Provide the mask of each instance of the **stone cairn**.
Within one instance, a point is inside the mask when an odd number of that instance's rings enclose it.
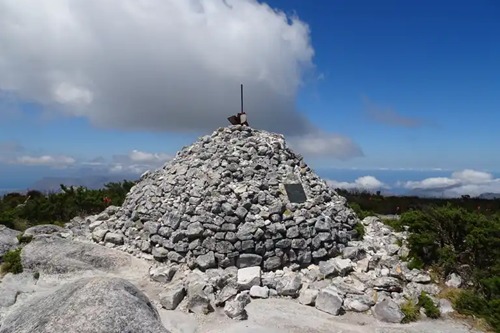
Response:
[[[161,169],[143,174],[140,182],[132,188],[123,205],[110,217],[104,212],[90,227],[94,241],[122,245],[128,252],[140,251],[151,254],[157,261],[184,262],[202,269],[235,266],[240,267],[261,266],[264,271],[271,271],[287,266],[298,268],[338,255],[356,234],[352,227],[360,221],[347,205],[345,198],[341,197],[313,172],[299,155],[287,148],[284,136],[237,125],[220,129],[178,152],[173,160],[169,162]],[[307,197],[306,203],[290,203],[284,184],[301,184]]]
[[[139,183],[133,187],[121,207],[110,206],[103,213],[83,219],[76,218],[66,225],[75,239],[85,238],[109,247],[114,247],[157,262],[150,269],[150,278],[165,287],[157,305],[169,310],[181,309],[201,315],[214,311],[214,307],[223,306],[227,316],[236,320],[247,319],[245,307],[253,298],[283,297],[297,298],[299,303],[332,315],[341,315],[344,311],[371,312],[379,321],[399,323],[405,318],[400,305],[410,300],[415,303],[422,292],[427,293],[444,314],[452,310],[450,304],[435,297],[440,291],[427,272],[408,268],[407,231],[396,232],[375,217],[368,217],[360,222],[345,201],[310,169],[301,157],[288,149],[283,136],[236,125],[220,129],[183,149],[161,169],[143,174]],[[307,200],[301,203],[290,202],[285,184],[302,184]],[[362,222],[366,233],[361,241],[353,227]],[[459,287],[461,282],[459,276],[448,279],[447,286]]]

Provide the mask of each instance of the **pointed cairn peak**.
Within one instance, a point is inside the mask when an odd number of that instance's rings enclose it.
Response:
[[[105,223],[114,235],[121,234],[123,241],[117,243],[129,252],[140,251],[151,254],[158,261],[187,262],[190,266],[203,269],[236,265],[240,267],[259,266],[268,271],[288,266],[299,268],[337,255],[356,233],[352,228],[359,220],[346,204],[346,199],[340,196],[315,174],[302,158],[287,147],[284,136],[244,126],[237,125],[219,129],[178,152],[173,160],[165,164],[163,168],[144,174],[138,184],[132,188],[121,208]],[[104,241],[107,236],[95,237],[96,241]]]

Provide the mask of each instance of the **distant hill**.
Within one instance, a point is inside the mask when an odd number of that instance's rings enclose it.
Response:
[[[488,199],[486,200],[500,199],[500,193],[483,193],[478,196],[479,199]]]
[[[37,181],[30,186],[29,187],[30,190],[48,191],[60,191],[60,184],[63,184],[67,186],[74,186],[76,187],[81,186],[85,187],[89,189],[98,189],[103,187],[106,183],[113,182],[123,182],[124,179],[129,180],[134,180],[139,177],[119,175],[115,176],[105,175],[106,176],[90,175],[92,176],[76,177],[45,177]]]

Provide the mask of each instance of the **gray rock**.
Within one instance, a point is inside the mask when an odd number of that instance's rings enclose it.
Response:
[[[364,253],[365,252],[361,249],[357,247],[353,246],[349,246],[345,248],[344,248],[342,252],[342,258],[344,259],[348,259],[356,261],[361,258]]]
[[[238,258],[236,263],[238,268],[243,268],[255,266],[260,266],[260,265],[262,261],[262,256],[256,254],[246,253],[242,253]]]
[[[302,286],[302,282],[301,277],[297,274],[289,274],[291,275],[286,275],[280,278],[277,282],[276,286],[276,290],[280,296],[290,296],[294,298],[298,297],[300,290]]]
[[[372,312],[375,318],[380,321],[384,322],[393,323],[400,323],[405,317],[401,310],[399,305],[390,299],[386,299],[376,304],[372,309]]]
[[[176,266],[162,266],[164,267],[151,268],[150,271],[150,275],[151,279],[157,282],[163,283],[167,283],[171,281],[178,269]]]
[[[3,225],[0,225],[0,257],[2,257],[8,252],[16,249],[19,244],[17,237],[18,236],[22,234],[21,232],[11,229],[8,228]]]
[[[365,312],[369,310],[375,303],[375,302],[372,297],[371,297],[367,295],[347,295],[347,296],[344,300],[343,307],[344,305],[345,310],[349,311],[358,312]]]
[[[104,271],[111,271],[120,267],[124,267],[130,265],[131,260],[128,255],[98,245],[71,241],[55,236],[37,236],[28,244],[23,249],[21,253],[21,260],[23,268],[27,270],[37,271],[41,273],[58,274],[63,274],[72,272],[97,270]]]
[[[26,230],[23,234],[23,236],[27,237],[29,236],[33,237],[37,235],[60,233],[65,232],[65,229],[56,225],[48,224],[46,225],[40,225],[31,227]]]
[[[198,291],[193,293],[188,293],[188,298],[186,307],[189,311],[194,313],[198,315],[206,315],[214,311],[214,309],[210,301],[210,299],[206,293],[202,291]]]
[[[462,284],[462,280],[460,276],[454,273],[451,273],[447,278],[445,283],[446,285],[447,286],[453,288],[459,288]],[[417,282],[419,281],[414,281]]]
[[[429,274],[425,273],[421,273],[417,275],[412,279],[412,282],[421,283],[429,283],[431,282],[431,278]]]
[[[354,266],[350,259],[343,259],[336,257],[326,261],[321,261],[319,264],[319,269],[321,274],[326,277],[337,276],[345,276],[353,270]]]
[[[167,291],[164,292],[159,295],[160,303],[165,309],[170,310],[175,310],[179,304],[184,298],[186,294],[185,287],[181,284],[176,284],[176,285],[169,287]]]
[[[402,291],[402,287],[401,284],[398,279],[391,277],[382,277],[375,279],[371,284],[375,290],[381,290],[391,292],[398,292]]]
[[[253,267],[248,267],[239,269],[237,275],[237,283],[240,290],[249,290],[253,286],[261,286],[261,269],[258,265]]]
[[[110,243],[117,245],[122,245],[124,242],[124,236],[121,234],[109,232],[105,234],[105,242]]]
[[[264,265],[263,265],[265,270],[267,271],[271,271],[281,267],[282,263],[280,258],[276,256],[274,256],[265,260]]]
[[[301,304],[305,305],[314,306],[315,304],[316,299],[318,295],[319,291],[315,289],[304,289],[300,294],[298,299]]]
[[[266,286],[263,287],[254,285],[250,289],[250,293],[249,293],[252,298],[261,298],[265,299],[269,297],[269,288]]]
[[[98,277],[96,278],[84,278],[64,285],[50,294],[31,298],[8,314],[5,318],[0,329],[0,333],[65,333],[69,332],[90,333],[121,333],[126,332],[149,333],[168,333],[161,323],[157,312],[145,295],[129,282],[118,278]]]
[[[169,251],[162,247],[154,247],[152,250],[152,254],[155,259],[159,260],[163,260],[166,258],[168,258],[169,252]],[[175,262],[178,262],[178,260],[174,260],[173,257],[171,260]]]
[[[440,312],[442,315],[446,315],[454,312],[454,310],[452,304],[449,300],[445,299],[439,299],[439,306]]]
[[[244,320],[248,319],[248,315],[245,309],[246,305],[248,305],[251,301],[249,295],[245,293],[239,293],[235,298],[228,302],[226,304],[224,308],[224,313],[230,318],[236,320]]]
[[[210,252],[204,255],[201,255],[196,258],[196,262],[198,266],[201,270],[204,270],[217,267],[216,259],[215,258],[214,254],[211,250]]]
[[[237,295],[239,291],[237,287],[232,284],[227,284],[227,285],[223,287],[223,288],[217,296],[215,303],[216,306],[220,306],[225,304],[225,302]]]
[[[343,300],[339,294],[333,290],[329,288],[325,288],[320,290],[316,299],[315,303],[315,307],[319,310],[336,316],[339,315],[343,304]]]
[[[95,229],[92,233],[92,239],[96,242],[101,242],[103,241],[105,236],[109,231],[106,229]]]

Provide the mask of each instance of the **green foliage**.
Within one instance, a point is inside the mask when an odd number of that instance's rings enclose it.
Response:
[[[449,204],[441,206],[429,207],[420,211],[415,210],[403,213],[400,219],[401,224],[408,227],[410,234],[408,241],[411,260],[407,268],[420,268],[432,266],[446,276],[453,272],[459,272],[463,266],[472,268],[471,282],[475,287],[462,293],[455,297],[454,304],[456,310],[463,314],[484,318],[494,329],[500,330],[500,219],[497,213],[489,216]],[[421,300],[426,313],[430,317],[437,315],[425,298]]]
[[[122,183],[108,183],[102,189],[94,190],[89,190],[83,187],[67,187],[61,184],[61,191],[57,193],[50,193],[44,194],[38,191],[29,191],[24,195],[17,193],[11,193],[4,196],[0,201],[0,223],[12,229],[23,231],[30,226],[49,223],[64,226],[64,222],[67,222],[75,216],[91,214],[96,214],[104,210],[109,205],[104,201],[104,197],[110,199],[112,205],[121,205],[130,189],[136,182],[125,181]]]
[[[375,213],[374,213],[370,211],[366,211],[362,210],[359,204],[353,202],[349,204],[350,208],[355,212],[359,219],[363,220],[365,218],[369,216],[375,216]]]
[[[15,249],[17,250],[7,252],[2,258],[3,262],[1,268],[2,273],[9,273],[18,274],[23,272],[23,268],[21,262],[21,248]]]
[[[403,323],[408,323],[416,321],[420,319],[420,307],[411,300],[409,298],[406,302],[401,305],[401,310],[405,316],[405,317],[402,322]]]
[[[361,223],[357,223],[354,228],[354,229],[357,233],[360,240],[362,240],[363,239],[366,232],[364,225]]]
[[[27,244],[31,242],[33,237],[33,236],[30,235],[26,236],[22,235],[18,235],[17,238],[19,242],[19,243],[23,244]]]
[[[400,221],[399,219],[394,219],[382,218],[381,221],[388,226],[389,226],[395,230],[393,231],[400,232],[403,230],[403,226]]]
[[[424,312],[427,317],[435,319],[440,317],[440,312],[439,308],[435,305],[431,298],[424,292],[422,291],[420,296],[419,297],[418,305],[424,309]]]
[[[36,270],[33,274],[34,279],[38,280],[40,276],[40,273],[37,271]]]
[[[500,298],[497,297],[492,299],[488,299],[478,293],[471,290],[462,290],[458,294],[452,302],[454,309],[462,314],[471,315],[485,319],[488,324],[496,331],[500,331]]]
[[[385,215],[399,214],[414,210],[418,211],[425,210],[426,207],[435,207],[446,206],[449,202],[454,206],[459,206],[470,212],[477,212],[478,205],[480,208],[480,212],[488,217],[500,211],[500,200],[492,200],[466,197],[456,198],[438,198],[410,196],[385,196],[367,191],[355,190],[335,189],[338,194],[346,198],[349,203],[356,203],[363,211],[371,211],[378,214]]]
[[[424,265],[424,262],[418,257],[413,257],[408,264],[408,267],[410,270],[415,269],[423,269]]]

